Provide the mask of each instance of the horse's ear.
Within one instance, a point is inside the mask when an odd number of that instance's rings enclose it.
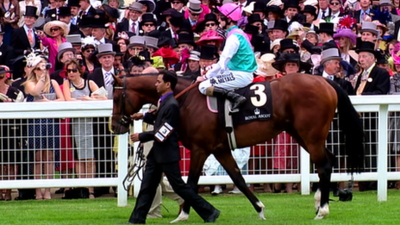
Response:
[[[123,87],[121,86],[123,86],[123,82],[121,78],[113,74],[114,82],[114,87],[117,86]]]

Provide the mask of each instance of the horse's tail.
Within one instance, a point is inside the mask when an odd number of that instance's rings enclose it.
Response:
[[[344,132],[345,142],[345,147],[347,155],[349,156],[348,165],[349,172],[362,172],[364,168],[364,149],[363,140],[364,136],[363,125],[359,114],[355,109],[348,96],[344,89],[342,89],[339,85],[332,81],[327,79],[328,81],[335,90],[337,94],[338,100],[337,111],[338,109],[339,128]]]

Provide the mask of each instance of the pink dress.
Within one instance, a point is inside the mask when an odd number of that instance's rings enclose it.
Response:
[[[298,143],[287,133],[285,132],[281,132],[275,139],[275,147],[274,168],[276,169],[289,171],[290,170],[293,172],[299,169],[298,167],[299,153],[300,147]]]
[[[49,71],[50,74],[55,71],[56,58],[58,53],[58,48],[56,39],[48,37],[43,37],[45,38],[39,38],[42,42],[42,44],[43,46],[48,48],[49,54],[49,62],[51,63],[52,67]],[[66,38],[62,38],[62,43],[66,42]]]

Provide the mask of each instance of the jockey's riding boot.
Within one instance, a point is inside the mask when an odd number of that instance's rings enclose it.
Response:
[[[232,91],[229,91],[225,89],[218,87],[208,87],[206,91],[206,95],[210,96],[214,96],[216,97],[220,96],[226,98],[232,102],[232,106],[231,111],[232,111],[239,108],[239,107],[245,103],[246,99],[245,97],[238,94]]]

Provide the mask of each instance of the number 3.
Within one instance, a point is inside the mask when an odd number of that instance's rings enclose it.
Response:
[[[265,86],[260,84],[255,84],[250,87],[250,90],[254,90],[255,95],[259,97],[251,97],[251,103],[256,107],[260,107],[265,105],[267,101],[267,96],[264,91],[265,91]]]

